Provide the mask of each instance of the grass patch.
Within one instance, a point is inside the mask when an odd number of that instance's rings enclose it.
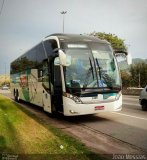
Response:
[[[23,156],[28,159],[84,159],[82,160],[89,159],[101,159],[99,156],[91,152],[81,143],[67,135],[63,133],[58,129],[57,129],[52,126],[45,124],[39,120],[36,116],[27,111],[19,105],[6,98],[5,97],[0,95],[0,153],[4,153],[19,154],[23,157]]]

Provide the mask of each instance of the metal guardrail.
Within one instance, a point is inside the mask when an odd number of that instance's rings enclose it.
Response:
[[[143,88],[134,88],[130,87],[128,88],[123,88],[122,90],[122,94],[125,95],[135,95],[139,96],[141,91],[142,91]]]

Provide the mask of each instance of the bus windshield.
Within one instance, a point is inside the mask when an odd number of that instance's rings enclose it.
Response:
[[[95,43],[92,42],[87,44],[81,45],[74,45],[69,45],[70,47],[65,49],[65,52],[67,56],[67,59],[70,59],[70,65],[66,67],[65,72],[65,79],[66,87],[69,88],[79,88],[83,89],[94,88],[110,88],[108,89],[119,87],[120,89],[120,79],[117,65],[110,47],[108,44],[102,44],[94,42]]]

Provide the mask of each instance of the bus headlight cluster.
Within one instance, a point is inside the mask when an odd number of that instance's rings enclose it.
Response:
[[[75,96],[74,95],[72,99],[77,103],[82,103],[82,101],[80,100],[81,99]]]
[[[77,103],[83,103],[79,97],[71,95],[72,94],[66,93],[66,96],[71,99],[73,100]]]

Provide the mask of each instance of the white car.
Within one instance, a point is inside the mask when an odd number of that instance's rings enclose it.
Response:
[[[8,90],[10,88],[8,86],[4,86],[3,85],[2,90]]]
[[[141,91],[139,100],[141,107],[142,105],[142,110],[145,111],[147,110],[147,86]]]

